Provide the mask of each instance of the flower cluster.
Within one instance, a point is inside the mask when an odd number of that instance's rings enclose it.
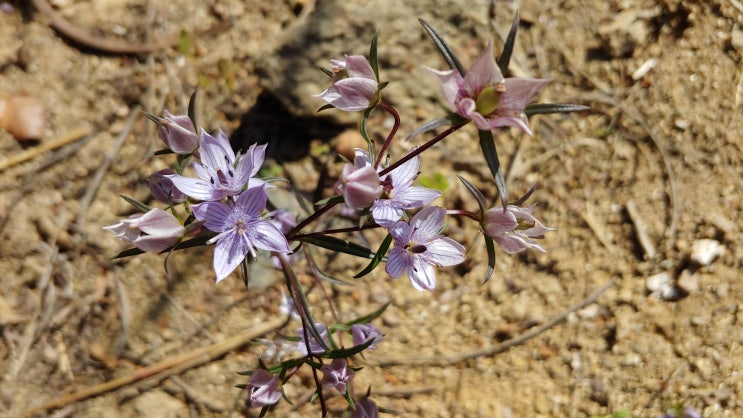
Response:
[[[322,391],[336,389],[348,402],[348,417],[379,417],[380,409],[368,396],[355,394],[353,380],[359,370],[353,356],[375,348],[385,339],[382,330],[370,323],[384,312],[387,305],[350,321],[341,321],[342,314],[330,309],[335,322],[316,321],[295,270],[304,264],[320,285],[338,282],[320,269],[308,247],[318,247],[372,260],[355,278],[362,277],[384,262],[386,275],[393,280],[405,276],[417,291],[435,291],[437,284],[437,270],[465,262],[465,246],[446,234],[447,217],[458,216],[463,222],[473,221],[485,240],[492,272],[495,258],[494,242],[509,254],[531,249],[546,251],[537,241],[551,230],[533,216],[536,207],[506,203],[505,184],[494,149],[485,140],[498,128],[511,126],[531,135],[527,117],[531,99],[550,80],[505,78],[496,62],[490,43],[466,74],[437,32],[424,24],[452,69],[444,71],[430,69],[453,113],[449,116],[450,128],[391,162],[393,156],[388,152],[400,125],[399,113],[382,98],[381,90],[388,84],[379,80],[375,37],[368,59],[361,55],[351,55],[339,60],[331,60],[330,87],[315,97],[328,102],[324,107],[362,113],[362,128],[373,110],[379,109],[393,116],[395,123],[379,152],[367,137],[368,149],[356,149],[353,162],[345,163],[329,197],[318,203],[318,209],[305,218],[269,202],[274,185],[258,175],[266,157],[266,145],[253,145],[243,153],[234,151],[225,132],[198,131],[190,116],[165,113],[164,118],[149,117],[158,123],[158,135],[167,148],[157,155],[177,154],[177,164],[151,175],[148,182],[153,198],[167,205],[166,209],[154,208],[128,198],[141,212],[105,228],[142,252],[174,251],[209,244],[214,244],[213,269],[218,283],[226,278],[242,264],[245,268],[261,249],[269,253],[277,269],[284,273],[286,288],[279,310],[301,323],[294,336],[283,339],[285,349],[271,351],[271,358],[292,350],[301,356],[252,370],[246,388],[249,405],[263,408],[261,416],[284,395],[281,387],[302,367],[310,367],[323,378],[314,380],[324,416],[327,412]],[[488,205],[484,194],[464,178],[460,178],[477,202],[480,212],[448,207],[441,199],[443,191],[418,185],[422,153],[471,121],[481,132],[481,146],[505,206]],[[308,231],[309,226],[341,204],[360,221],[341,229]],[[359,233],[376,227],[387,236],[376,250],[333,236],[337,234]],[[583,108],[572,104],[540,108],[540,113],[575,111]],[[119,255],[128,256],[138,252],[130,249]]]

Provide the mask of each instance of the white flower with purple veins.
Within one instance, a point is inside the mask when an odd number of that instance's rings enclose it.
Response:
[[[390,172],[380,180],[384,191],[383,198],[375,200],[370,210],[376,223],[382,227],[389,228],[397,221],[401,219],[405,210],[420,208],[429,204],[441,195],[440,191],[412,185],[419,174],[420,156],[419,154]]]
[[[446,215],[446,209],[430,206],[421,210],[407,223],[403,221],[397,222],[388,230],[396,243],[389,254],[386,266],[386,272],[393,278],[398,278],[406,272],[412,284],[418,291],[433,290],[436,285],[436,276],[434,266],[439,267],[456,265],[464,261],[464,247],[459,243],[440,234]]]
[[[342,111],[362,111],[376,104],[379,100],[379,85],[373,70],[367,59],[359,54],[352,56],[346,56],[345,60],[331,60],[331,69],[333,73],[332,85],[322,93],[312,96],[322,99]]]
[[[534,240],[536,239],[543,239],[545,233],[554,229],[545,226],[532,215],[534,205],[524,208],[512,205],[508,205],[505,213],[502,207],[495,207],[486,211],[482,225],[484,233],[494,239],[501,247],[505,251],[510,254],[520,252],[528,248],[533,248],[546,253],[546,250]]]
[[[341,179],[336,183],[335,187],[343,196],[347,207],[353,209],[359,209],[368,208],[381,194],[383,190],[380,181],[379,175],[377,171],[373,166],[370,158],[367,152],[357,148],[355,151],[354,164],[345,164],[342,171]]]
[[[250,403],[252,407],[262,407],[275,404],[282,397],[281,384],[279,377],[275,376],[265,369],[256,369],[252,374],[247,389],[250,394]]]
[[[347,367],[347,361],[343,358],[337,358],[332,361],[330,365],[325,365],[320,369],[323,373],[323,377],[321,382],[323,389],[336,388],[340,393],[345,394],[347,385],[350,383],[354,376],[354,371]]]
[[[517,127],[527,134],[532,135],[526,115],[524,111],[534,95],[545,85],[551,81],[547,79],[513,78],[504,78],[500,70],[496,64],[491,43],[489,43],[484,53],[478,58],[463,78],[457,69],[445,71],[439,71],[428,68],[439,80],[442,92],[452,109],[461,116],[467,119],[473,120],[480,130],[490,130],[498,127],[507,126]]]
[[[252,145],[245,155],[235,154],[230,145],[227,137],[220,129],[215,137],[202,130],[200,138],[200,163],[196,162],[193,165],[198,178],[192,178],[179,175],[173,175],[169,176],[176,188],[188,196],[198,200],[207,201],[216,201],[229,196],[235,196],[245,188],[250,188],[265,184],[263,180],[254,178],[264,161],[266,145]]]
[[[159,252],[177,243],[182,237],[184,232],[184,228],[176,218],[170,213],[158,208],[155,208],[143,214],[135,214],[125,219],[114,225],[104,227],[103,229],[110,231],[118,238],[146,252]]]
[[[241,263],[248,253],[255,256],[255,248],[289,254],[290,250],[286,238],[276,225],[268,219],[260,216],[266,207],[267,197],[264,186],[247,189],[233,200],[226,203],[211,201],[198,204],[192,206],[193,213],[197,220],[203,221],[206,228],[219,234],[207,242],[216,244],[213,263],[218,282],[225,278]]]

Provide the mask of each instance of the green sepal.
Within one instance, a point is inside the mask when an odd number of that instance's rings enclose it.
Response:
[[[387,235],[380,245],[380,246],[373,258],[367,267],[360,272],[353,276],[353,278],[357,279],[373,271],[380,262],[384,257],[392,241],[392,237],[389,233]]]
[[[295,236],[294,239],[300,241],[333,251],[340,252],[364,258],[371,259],[375,257],[375,253],[368,248],[358,244],[331,236],[323,235],[317,235],[303,236]]]
[[[525,108],[524,113],[528,116],[539,114],[562,113],[578,112],[592,109],[588,106],[574,104],[556,103],[539,103],[537,104],[530,104]]]
[[[480,219],[484,219],[484,214],[487,209],[487,205],[486,200],[482,192],[478,189],[471,183],[462,176],[456,175],[459,179],[473,196],[478,204],[480,211]]]
[[[501,166],[498,157],[492,132],[488,130],[479,130],[480,145],[483,152],[483,155],[494,178],[504,209],[508,201],[508,194],[505,180]]]
[[[360,133],[366,142],[369,154],[372,161],[374,161],[376,157],[373,141],[370,139],[366,129],[366,123],[369,116],[374,109],[374,107],[370,107],[363,112],[360,120],[359,127]]]
[[[496,263],[496,258],[495,247],[493,238],[487,235],[483,234],[485,240],[486,248],[488,256],[488,268],[486,272],[483,284],[487,283],[490,279],[494,271],[495,261]]]
[[[375,75],[375,77],[379,82],[378,58],[377,51],[377,46],[379,31],[377,31],[374,35],[371,42],[369,57],[369,61]]]
[[[513,22],[508,34],[505,42],[503,51],[500,57],[497,61],[498,66],[502,74],[505,76],[506,72],[507,72],[510,61],[515,43],[520,18],[518,10],[514,17]]]
[[[464,77],[466,71],[451,49],[438,32],[426,22],[419,17],[419,21],[424,28],[426,30],[433,40],[435,45],[451,69],[455,69]]]
[[[375,311],[371,313],[358,318],[346,324],[349,327],[353,325],[360,324],[366,324],[377,318],[382,315],[387,308],[392,302],[390,301],[385,304],[381,307]]]
[[[119,195],[139,211],[143,213],[145,213],[153,209],[149,206],[133,198],[129,197],[125,195]]]

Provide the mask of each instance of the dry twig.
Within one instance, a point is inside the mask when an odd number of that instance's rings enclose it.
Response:
[[[20,413],[14,418],[21,418],[33,416],[53,409],[57,409],[82,400],[121,388],[133,383],[153,384],[170,377],[175,376],[187,370],[207,363],[237,349],[252,340],[281,326],[286,322],[286,318],[276,318],[248,330],[244,333],[232,337],[220,342],[171,357],[150,366],[144,367],[131,374],[54,399]]]
[[[90,134],[91,132],[90,128],[80,128],[52,141],[42,143],[41,145],[37,146],[0,161],[0,171],[29,160],[43,153],[63,146],[80,139]]]

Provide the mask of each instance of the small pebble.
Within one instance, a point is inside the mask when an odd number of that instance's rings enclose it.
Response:
[[[709,266],[716,258],[724,253],[725,249],[718,241],[711,239],[702,239],[697,241],[693,244],[690,256],[690,259],[701,266]]]

